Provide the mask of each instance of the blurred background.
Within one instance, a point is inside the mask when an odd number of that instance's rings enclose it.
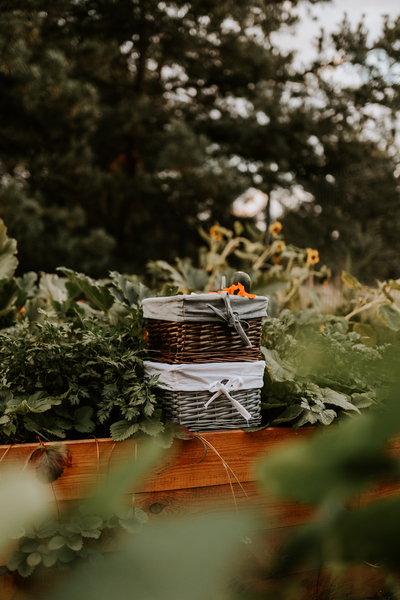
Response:
[[[8,227],[8,234],[18,240],[19,274],[29,270],[52,272],[59,264],[98,277],[106,277],[109,269],[143,275],[148,260],[190,257],[197,264],[200,225],[207,229],[216,223],[231,228],[235,220],[255,222],[262,231],[277,218],[283,223],[286,242],[317,248],[335,275],[346,269],[367,284],[377,278],[398,278],[400,262],[400,159],[399,154],[400,12],[394,0],[274,1],[200,0],[168,2],[152,0],[2,0],[0,8],[0,216]]]

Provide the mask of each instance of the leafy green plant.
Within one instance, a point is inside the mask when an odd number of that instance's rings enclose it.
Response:
[[[34,441],[37,437],[50,440],[80,437],[84,435],[111,436],[116,442],[138,435],[158,436],[166,428],[157,398],[156,380],[144,380],[143,359],[146,355],[146,331],[141,309],[143,299],[152,295],[165,295],[217,289],[229,280],[234,270],[229,260],[247,269],[253,281],[253,292],[270,296],[271,311],[280,316],[266,320],[263,331],[263,355],[267,368],[263,395],[264,425],[292,424],[296,428],[306,423],[328,425],[341,413],[351,414],[368,407],[378,407],[386,395],[384,386],[375,366],[379,364],[382,349],[375,347],[376,335],[369,324],[353,322],[352,318],[372,306],[379,305],[380,315],[393,330],[397,328],[399,312],[389,291],[400,286],[397,282],[382,283],[377,290],[363,286],[351,275],[343,273],[343,281],[358,295],[347,317],[324,316],[319,313],[314,289],[314,310],[298,311],[301,286],[316,277],[321,281],[328,281],[330,271],[324,266],[317,272],[318,252],[309,248],[303,250],[284,243],[279,222],[271,226],[266,244],[264,234],[253,227],[248,227],[248,240],[240,223],[236,223],[234,232],[216,225],[201,234],[209,247],[200,249],[200,268],[193,267],[188,260],[178,259],[175,267],[161,260],[151,263],[152,291],[138,277],[111,272],[109,279],[98,281],[63,267],[58,270],[63,275],[29,273],[20,278],[14,278],[16,244],[7,238],[5,226],[0,223],[3,240],[4,271],[9,277],[0,281],[6,310],[0,323],[11,325],[0,330],[0,442]],[[330,368],[316,372],[305,366],[304,359],[311,346],[328,349],[333,360]],[[360,368],[349,372],[349,356],[359,357]]]
[[[75,320],[38,323],[34,325],[20,324],[9,330],[3,330],[0,334],[1,341],[0,354],[1,358],[0,379],[3,390],[0,396],[0,438],[4,443],[9,440],[24,441],[34,440],[37,434],[45,439],[64,438],[68,435],[72,439],[96,431],[96,435],[111,435],[117,441],[124,439],[137,432],[153,435],[161,433],[164,429],[154,390],[155,380],[145,381],[143,376],[142,357],[143,336],[138,312],[132,312],[124,317],[124,326],[115,328],[105,319],[81,320],[78,316]]]
[[[330,425],[338,415],[338,411],[351,416],[365,408],[379,408],[387,394],[388,377],[383,358],[384,347],[373,348],[363,343],[361,335],[356,332],[349,331],[347,322],[344,318],[321,315],[310,309],[299,314],[292,311],[283,312],[280,319],[270,319],[264,323],[262,352],[267,367],[263,392],[264,426],[291,423],[295,429],[305,424]]]
[[[17,571],[22,577],[30,577],[37,567],[57,567],[64,570],[72,568],[83,559],[87,559],[91,565],[96,565],[102,558],[102,550],[105,544],[104,538],[116,537],[119,527],[132,534],[139,532],[148,519],[147,514],[137,507],[120,507],[115,515],[107,519],[94,515],[84,513],[82,506],[79,511],[74,514],[65,522],[57,522],[53,518],[43,519],[33,526],[26,525],[18,530],[12,537],[18,540],[18,549],[11,552],[7,559],[7,568],[9,572]]]

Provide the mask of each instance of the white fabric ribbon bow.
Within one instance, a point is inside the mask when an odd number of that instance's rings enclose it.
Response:
[[[238,376],[233,376],[225,385],[220,381],[216,381],[211,384],[208,389],[211,393],[215,392],[205,405],[206,410],[211,403],[223,393],[229,399],[232,404],[243,417],[247,420],[251,419],[251,414],[236,400],[230,395],[229,391],[239,389],[243,386],[244,382],[242,377]]]

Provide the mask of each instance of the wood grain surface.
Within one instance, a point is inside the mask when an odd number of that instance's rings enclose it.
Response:
[[[261,555],[255,556],[255,565],[264,564],[302,524],[310,522],[318,518],[312,505],[296,503],[295,499],[282,501],[270,496],[267,489],[261,490],[257,484],[255,466],[260,458],[268,455],[291,441],[306,439],[317,430],[310,428],[301,428],[296,434],[291,428],[268,428],[259,432],[247,433],[242,430],[200,433],[204,442],[210,445],[205,456],[204,444],[198,439],[175,441],[171,450],[165,452],[150,474],[137,484],[134,496],[135,504],[147,512],[151,521],[177,518],[219,510],[246,511],[257,511],[262,530],[254,535],[263,539]],[[89,439],[80,441],[65,442],[71,450],[72,464],[53,485],[47,485],[47,497],[55,516],[68,512],[82,500],[92,494],[97,484],[106,481],[112,471],[124,462],[137,460],[145,450],[142,442],[128,441],[116,443],[109,439]],[[343,597],[363,599],[384,590],[384,580],[380,571],[366,565],[334,577],[325,572],[307,571],[288,580],[288,586],[300,581],[299,587],[293,589],[292,600],[304,600]],[[0,576],[0,600],[29,600],[44,596],[53,586],[57,575],[50,569],[26,581],[18,575]],[[378,499],[400,497],[400,486],[396,481],[372,482],[369,489],[361,495],[353,497],[349,507],[356,510]],[[38,444],[0,446],[0,472],[10,466],[16,469],[31,468],[29,457]],[[274,595],[278,583],[261,572],[248,570],[248,582],[241,582],[250,590],[265,592],[266,597]],[[389,445],[392,456],[400,456],[400,437]],[[224,465],[224,460],[240,482],[242,489]],[[255,545],[249,548],[249,558],[255,551]],[[131,495],[125,499],[129,503],[133,499]]]

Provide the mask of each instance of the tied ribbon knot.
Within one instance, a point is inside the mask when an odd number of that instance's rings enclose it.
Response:
[[[207,303],[207,307],[212,309],[222,320],[226,321],[230,328],[234,328],[248,348],[252,348],[251,342],[247,336],[244,330],[248,330],[250,326],[248,322],[244,320],[240,320],[238,313],[234,312],[230,303],[230,298],[228,292],[222,292],[220,295],[225,303],[225,307],[226,313],[222,312],[222,311],[211,304]]]
[[[251,342],[245,333],[245,330],[249,329],[250,325],[247,321],[241,321],[237,312],[233,312],[231,304],[229,298],[229,292],[222,292],[220,295],[224,302],[225,306],[226,314],[211,304],[207,304],[206,306],[214,311],[220,318],[227,322],[229,327],[234,327],[236,331],[240,336],[246,345],[246,348],[252,348]]]
[[[251,419],[251,414],[236,400],[230,395],[230,391],[239,389],[245,384],[241,376],[236,376],[231,378],[225,385],[222,381],[216,381],[211,384],[208,389],[213,395],[207,402],[205,405],[206,410],[210,404],[217,398],[222,394],[226,394],[225,395],[240,414],[247,420]]]

